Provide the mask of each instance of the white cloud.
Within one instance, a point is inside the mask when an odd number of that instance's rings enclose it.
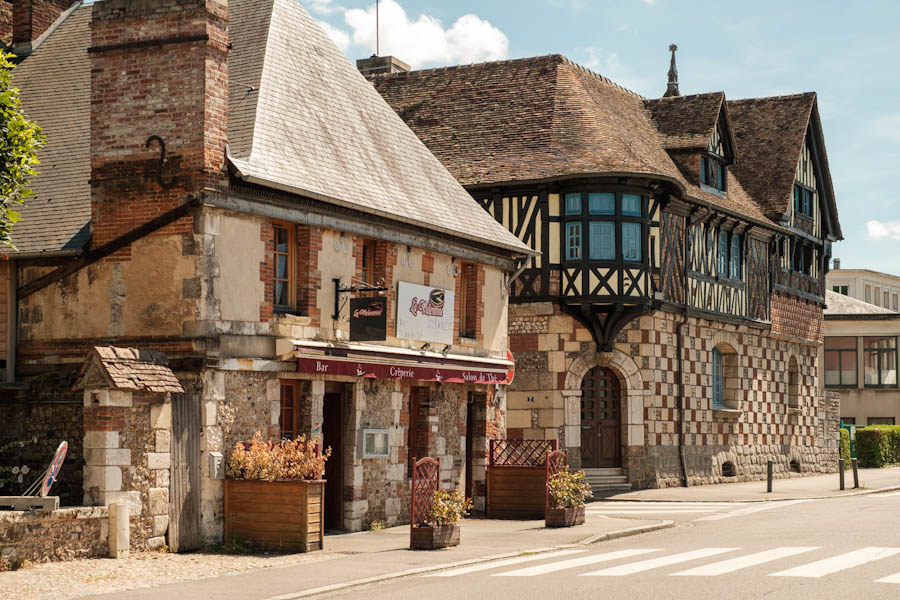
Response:
[[[333,0],[309,0],[309,2],[305,3],[307,8],[312,12],[317,14],[326,15],[337,13],[345,10],[343,7],[333,4]]]
[[[345,52],[350,45],[350,35],[345,31],[335,27],[328,23],[320,20],[317,20],[318,25],[322,28],[342,51]]]
[[[869,239],[878,240],[888,238],[894,240],[900,241],[900,221],[893,221],[883,222],[876,220],[871,220],[866,223],[866,234]]]
[[[412,20],[395,0],[384,0],[380,5],[380,54],[395,56],[416,68],[429,64],[455,64],[506,59],[510,42],[505,34],[488,22],[473,14],[465,14],[458,19],[446,30],[439,19],[423,14]],[[341,33],[354,45],[363,47],[366,52],[374,52],[376,43],[375,19],[375,5],[365,9],[350,9],[345,11],[344,18],[351,31],[347,32],[336,28],[326,29],[340,47]]]

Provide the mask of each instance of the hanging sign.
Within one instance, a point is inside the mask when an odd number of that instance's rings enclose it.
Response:
[[[363,298],[350,298],[350,341],[386,341],[387,319],[387,298],[382,296]]]
[[[400,281],[398,287],[396,337],[406,339],[446,344],[453,344],[455,291],[434,288]]]
[[[66,441],[62,441],[57,450],[49,468],[46,473],[42,485],[40,494],[43,498],[47,496],[52,486],[56,481],[67,453],[68,446]]]

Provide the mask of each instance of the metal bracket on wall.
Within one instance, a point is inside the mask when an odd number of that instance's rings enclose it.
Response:
[[[356,285],[348,287],[341,287],[341,278],[333,278],[332,280],[335,286],[334,301],[334,312],[331,318],[336,321],[339,319],[341,305],[340,304],[340,298],[342,294],[351,294],[367,292],[383,292],[388,291],[386,287],[382,286],[360,285]]]

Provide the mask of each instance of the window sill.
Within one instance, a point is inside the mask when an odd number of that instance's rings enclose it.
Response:
[[[473,344],[477,344],[479,340],[475,337],[471,337],[464,335],[460,335],[459,339],[460,343]]]
[[[701,183],[700,188],[704,191],[718,196],[722,198],[727,198],[727,191],[723,191],[703,183]]]
[[[797,415],[801,414],[802,410],[800,407],[796,407],[790,406],[787,409],[787,414],[790,415]]]
[[[740,409],[726,406],[713,406],[712,409],[714,416],[729,417],[737,418],[741,416],[744,411]]]

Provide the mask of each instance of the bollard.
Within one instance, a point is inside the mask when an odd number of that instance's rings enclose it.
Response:
[[[844,459],[839,459],[839,475],[840,489],[841,491],[845,490],[845,463]]]
[[[773,489],[773,464],[774,464],[772,460],[767,460],[767,492],[771,493]]]
[[[118,559],[128,558],[130,546],[129,513],[129,505],[125,504],[110,504],[108,508],[109,527],[108,540],[109,553],[110,557]]]
[[[857,489],[859,488],[858,463],[858,460],[854,457],[851,461],[854,483],[854,488]]]

